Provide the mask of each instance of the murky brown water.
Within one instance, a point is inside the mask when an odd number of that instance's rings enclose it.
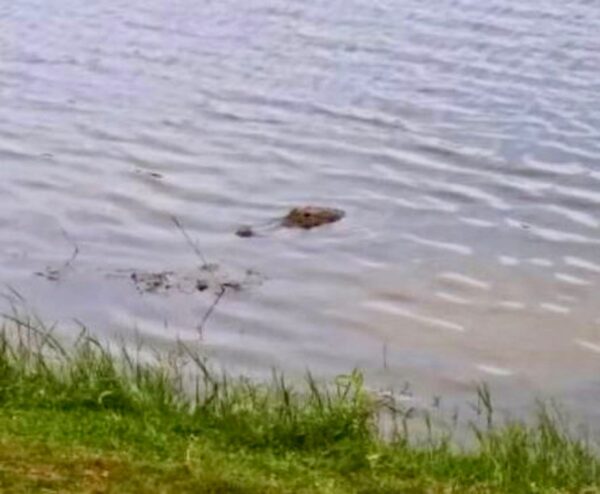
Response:
[[[66,327],[75,317],[109,337],[141,335],[156,346],[197,338],[196,327],[214,299],[214,290],[138,293],[129,270],[191,272],[200,261],[169,218],[177,216],[210,262],[219,264],[219,275],[240,281],[250,267],[261,278],[238,292],[228,291],[204,328],[205,348],[228,368],[257,373],[276,365],[291,372],[309,367],[326,375],[362,366],[374,381],[386,385],[411,381],[417,389],[459,397],[473,381],[485,379],[516,403],[534,393],[549,393],[586,412],[595,413],[600,403],[600,87],[600,9],[595,1],[353,0],[157,1],[18,0],[0,5],[0,281],[19,291],[39,314]],[[233,234],[240,223],[261,224],[284,214],[290,206],[308,203],[344,208],[348,216],[341,222],[314,231],[276,230],[258,238],[240,239]],[[34,274],[60,268],[70,257],[76,242],[80,254],[55,282]]]

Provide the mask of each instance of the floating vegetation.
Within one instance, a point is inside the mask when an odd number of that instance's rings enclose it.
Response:
[[[123,270],[111,276],[129,276],[137,291],[142,294],[167,294],[173,292],[189,294],[208,291],[218,292],[225,288],[237,291],[254,286],[258,286],[264,281],[264,277],[254,270],[247,269],[239,279],[233,278],[229,275],[222,272],[217,265],[210,265],[210,271],[206,266],[185,271],[165,271],[155,272],[136,270]]]

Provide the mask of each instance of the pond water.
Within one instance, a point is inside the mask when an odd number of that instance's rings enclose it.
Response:
[[[228,370],[260,374],[276,366],[294,374],[308,368],[323,376],[362,367],[376,386],[402,386],[406,380],[424,396],[438,393],[458,400],[479,380],[489,381],[503,402],[518,406],[538,394],[552,395],[584,414],[599,416],[600,386],[600,8],[593,0],[429,0],[284,0],[158,1],[17,0],[0,5],[0,271],[7,307],[12,299],[69,332],[77,319],[105,338],[141,338],[154,346],[167,348],[177,340],[198,341],[200,325],[225,280],[230,284],[202,328],[202,347]],[[286,214],[290,207],[307,203],[344,209],[347,216],[340,222],[310,231],[268,227],[262,236],[241,239],[234,234],[240,224],[265,225]],[[131,277],[171,272],[170,289],[144,291]],[[203,273],[209,282],[206,290],[194,286],[199,264],[214,265]]]

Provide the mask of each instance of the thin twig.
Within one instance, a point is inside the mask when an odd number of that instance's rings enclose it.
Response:
[[[72,268],[74,263],[78,256],[80,251],[78,244],[72,239],[64,229],[62,229],[63,235],[67,242],[73,246],[73,251],[70,257],[58,268],[53,268],[47,265],[45,272],[37,272],[36,275],[43,277],[50,281],[60,281],[65,271]]]
[[[196,242],[192,239],[176,216],[172,215],[171,218],[172,221],[182,234],[190,246],[203,263],[203,267],[208,267],[207,261],[204,255],[198,246]]]
[[[66,230],[62,229],[62,232],[65,239],[72,245],[74,249],[70,258],[65,262],[61,271],[65,270],[71,267],[74,262],[78,256],[80,251],[78,244],[74,241],[66,231]]]
[[[225,294],[227,289],[228,288],[221,283],[220,289],[215,298],[213,302],[204,315],[197,327],[199,334],[202,339],[205,324],[208,320]]]
[[[388,369],[388,365],[387,352],[388,354],[387,342],[385,342],[384,341],[382,350],[383,364],[383,369],[386,370]]]
[[[8,284],[5,284],[6,287],[13,296],[18,299],[19,302],[24,303],[26,301],[23,295],[19,292],[11,285],[7,283]],[[7,300],[12,303],[14,300],[7,294],[2,294],[1,296]]]

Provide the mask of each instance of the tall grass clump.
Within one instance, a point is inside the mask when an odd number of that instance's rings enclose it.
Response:
[[[378,493],[407,492],[600,493],[600,465],[595,447],[576,437],[556,407],[540,404],[534,420],[497,423],[489,390],[483,385],[477,391],[482,415],[468,429],[474,441],[458,441],[451,431],[439,435],[426,413],[411,413],[368,392],[359,371],[343,376],[328,384],[320,384],[309,374],[303,387],[292,386],[277,372],[267,384],[213,372],[201,356],[182,344],[174,354],[161,356],[104,345],[84,331],[66,345],[37,319],[11,316],[0,332],[0,491],[6,478],[4,467],[6,452],[5,443],[26,437],[26,445],[56,441],[60,453],[68,456],[74,447],[93,448],[94,454],[118,454],[127,449],[127,472],[153,472],[153,482],[175,485],[172,478],[186,478],[176,492],[345,492]],[[384,438],[379,418],[387,405],[386,420],[396,422],[395,433]],[[138,489],[121,483],[113,492],[149,492],[147,487]],[[425,420],[425,435],[409,433],[417,420]],[[143,468],[128,463],[132,458],[142,458]],[[16,477],[27,470],[27,464],[14,469]],[[138,474],[126,473],[123,482],[130,482]],[[212,491],[205,486],[214,481],[217,486]],[[175,492],[166,487],[159,492]]]
[[[470,446],[461,448],[453,437],[453,431],[435,436],[431,433],[430,420],[425,416],[426,439],[417,444],[406,440],[406,434],[401,435],[389,446],[382,460],[386,466],[406,476],[418,478],[426,471],[434,478],[452,479],[453,485],[472,486],[476,492],[505,492],[509,493],[584,492],[588,494],[600,492],[600,464],[597,447],[574,432],[559,407],[552,403],[538,401],[535,414],[526,421],[508,419],[497,425],[495,418],[495,410],[488,387],[482,384],[477,390],[477,419],[468,421],[468,429],[474,436],[468,438]]]
[[[521,485],[530,492],[542,492],[559,487],[576,492],[584,490],[592,485],[598,487],[600,479],[600,464],[597,457],[598,451],[585,441],[574,439],[575,435],[566,421],[562,412],[555,404],[538,402],[533,425],[528,426],[521,422],[507,423],[498,428],[494,427],[490,419],[485,429],[473,425],[472,428],[477,439],[481,469],[480,478],[493,478],[495,483],[507,487]],[[485,387],[488,398],[488,417],[492,414],[491,401]]]
[[[169,418],[170,427],[182,433],[226,435],[232,441],[254,447],[265,446],[298,449],[321,447],[343,441],[365,441],[373,434],[374,402],[364,388],[361,374],[357,372],[338,378],[332,386],[320,386],[309,373],[304,391],[299,392],[286,382],[283,376],[274,372],[272,382],[261,384],[242,378],[233,379],[211,371],[202,358],[182,344],[177,352],[164,358],[144,359],[137,352],[135,356],[123,346],[114,352],[84,331],[68,348],[37,320],[12,318],[13,324],[5,325],[0,335],[0,406],[7,408],[25,406],[56,410],[83,409],[134,415],[147,419]]]

